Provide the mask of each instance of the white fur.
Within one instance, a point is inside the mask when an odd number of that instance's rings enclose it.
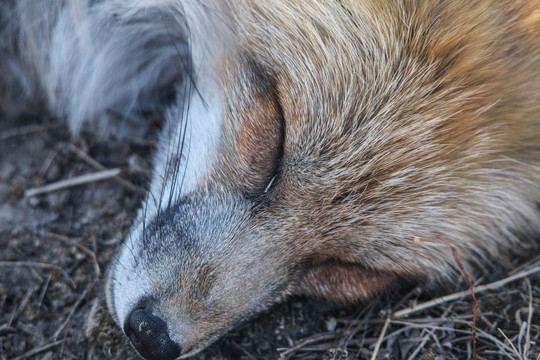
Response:
[[[116,312],[121,325],[129,311],[146,292],[149,287],[148,277],[133,276],[136,263],[133,254],[139,251],[143,230],[143,224],[152,221],[160,210],[164,210],[182,196],[196,189],[211,163],[218,146],[222,120],[221,108],[222,104],[218,82],[214,70],[227,42],[228,31],[218,18],[212,17],[213,12],[204,11],[204,7],[213,6],[197,2],[185,2],[182,10],[188,22],[193,69],[193,77],[178,85],[178,100],[166,111],[166,121],[156,155],[148,200],[140,211],[131,233],[124,244],[115,268],[114,301]],[[137,3],[146,4],[145,0]],[[216,14],[220,13],[216,8]]]
[[[133,231],[125,241],[121,250],[118,256],[118,261],[115,265],[114,272],[114,280],[110,277],[109,281],[114,281],[115,290],[113,294],[106,294],[109,296],[114,296],[115,312],[120,325],[123,324],[127,316],[137,303],[141,296],[148,292],[151,286],[149,277],[141,276],[141,273],[137,273],[136,268],[136,263],[135,254],[139,254],[140,243],[138,240],[141,234],[137,231]]]
[[[212,74],[206,74],[197,79],[197,91],[192,94],[189,101],[183,102],[169,109],[166,115],[167,119],[166,124],[162,133],[159,148],[154,162],[156,166],[151,184],[149,201],[145,210],[147,219],[153,217],[158,210],[162,210],[172,203],[182,195],[194,190],[204,176],[218,145],[221,122],[221,101],[219,89]],[[174,170],[179,177],[174,185],[171,177]],[[175,165],[176,160],[180,161]]]

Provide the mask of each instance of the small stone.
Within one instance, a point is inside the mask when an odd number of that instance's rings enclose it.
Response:
[[[326,327],[329,332],[334,332],[337,326],[337,320],[333,317],[332,317],[326,321]]]

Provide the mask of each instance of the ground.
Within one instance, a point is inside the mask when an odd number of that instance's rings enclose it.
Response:
[[[75,140],[64,125],[38,116],[0,119],[0,267],[0,359],[138,359],[137,355],[110,317],[104,300],[103,287],[107,266],[130,226],[144,192],[154,142],[151,138],[106,139],[86,130]],[[427,290],[419,283],[391,289],[373,302],[346,309],[322,302],[299,298],[273,308],[229,334],[197,357],[205,359],[473,359],[472,338],[474,304],[463,276],[457,283]],[[479,310],[476,319],[477,354],[479,359],[540,359],[540,258],[531,253],[531,259],[516,259],[515,272],[497,271],[472,279],[478,285],[528,271],[529,275],[485,291],[477,288]],[[30,196],[28,191],[52,183],[88,174],[103,174],[102,169],[119,169],[119,178],[110,178]],[[407,316],[397,311],[417,308],[422,302],[460,291],[466,292],[446,304],[439,299],[425,309]]]

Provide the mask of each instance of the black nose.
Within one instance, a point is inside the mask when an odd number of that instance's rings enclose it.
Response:
[[[180,356],[181,348],[178,344],[170,339],[167,329],[166,323],[160,317],[153,315],[149,306],[141,306],[134,309],[127,318],[124,325],[124,332],[129,338],[136,349],[143,358],[150,360],[173,360]]]

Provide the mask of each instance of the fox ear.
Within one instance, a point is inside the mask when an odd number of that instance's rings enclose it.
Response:
[[[219,180],[232,185],[249,196],[259,196],[268,190],[278,172],[283,151],[284,135],[284,120],[274,79],[265,69],[250,58],[245,58],[242,66],[237,66],[237,73],[231,74],[232,79],[229,86],[225,91],[226,95],[225,102],[222,145],[219,167],[222,178]]]

